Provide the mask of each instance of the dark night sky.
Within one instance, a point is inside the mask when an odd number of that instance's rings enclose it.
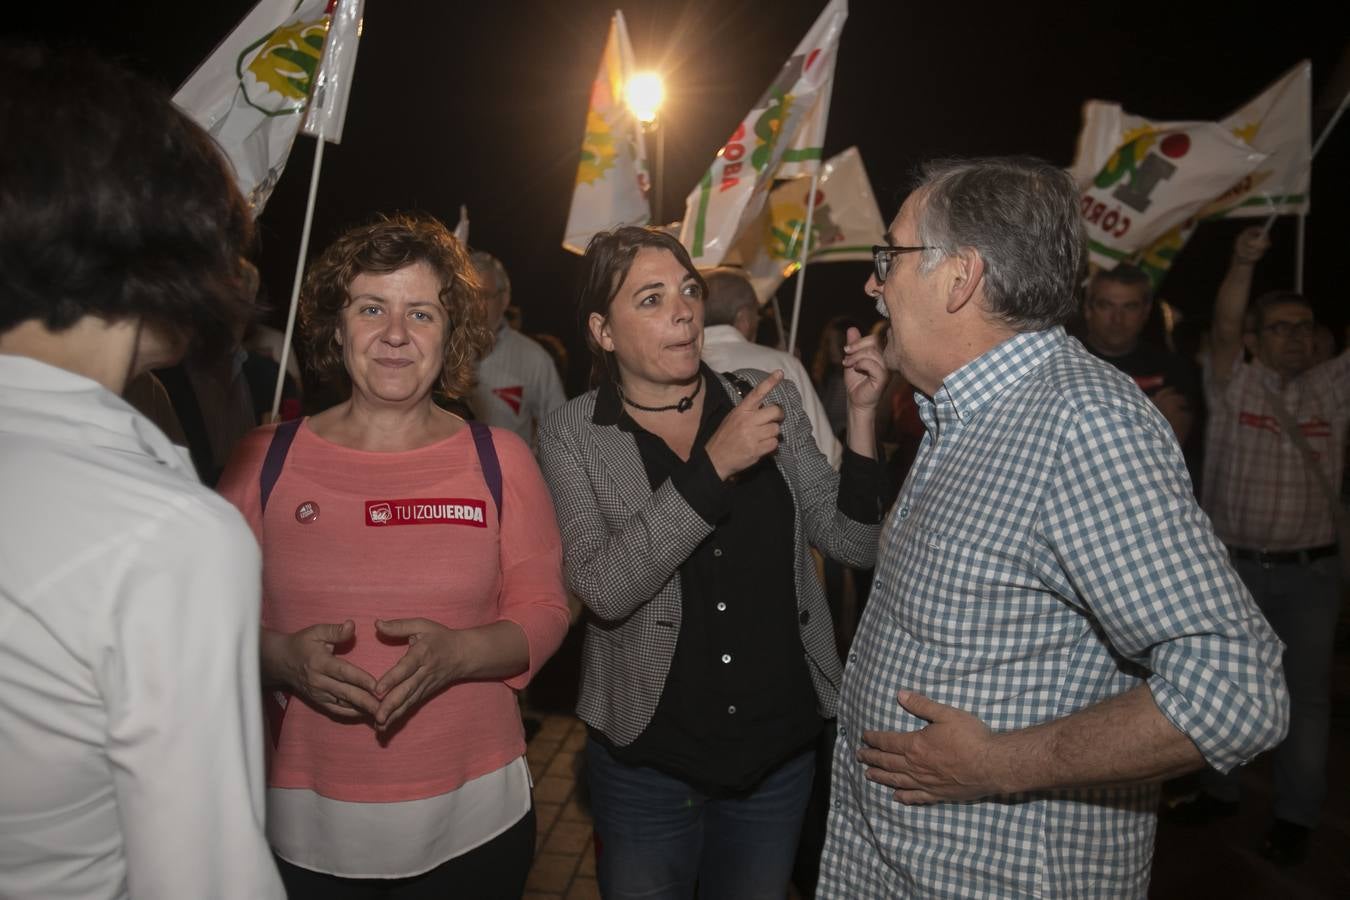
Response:
[[[1246,101],[1302,57],[1314,61],[1314,98],[1319,101],[1350,34],[1331,3],[969,3],[852,1],[839,59],[825,153],[859,145],[885,219],[895,215],[915,163],[934,156],[1030,153],[1064,165],[1072,159],[1083,100],[1094,97],[1121,101],[1128,111],[1158,119],[1218,119]],[[573,382],[580,371],[573,312],[577,260],[560,247],[577,161],[588,93],[615,0],[500,0],[484,3],[369,0],[343,144],[326,149],[310,253],[317,252],[344,227],[379,211],[419,207],[454,224],[461,202],[469,205],[472,244],[499,255],[511,271],[516,302],[525,309],[527,331],[554,331],[573,345]],[[675,219],[687,192],[821,10],[825,2],[627,0],[623,5],[638,62],[665,70],[668,80],[665,211]],[[75,6],[54,2],[8,15],[7,33],[97,46],[174,89],[252,6],[250,0],[186,3],[179,0],[136,0]],[[1350,122],[1343,121],[1314,168],[1305,287],[1332,322],[1346,323],[1349,179]],[[288,298],[314,143],[303,136],[260,222],[263,277],[276,305]],[[1162,295],[1204,317],[1239,223],[1203,225],[1163,286]],[[808,276],[801,345],[810,348],[823,318],[841,311],[872,320],[871,304],[861,293],[866,263],[812,265]],[[1275,247],[1258,274],[1258,289],[1292,282],[1293,222],[1283,220],[1274,227]],[[779,293],[790,304],[791,281]]]

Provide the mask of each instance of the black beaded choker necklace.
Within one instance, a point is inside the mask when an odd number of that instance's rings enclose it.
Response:
[[[700,392],[704,379],[700,376],[693,391],[690,395],[681,398],[677,403],[669,405],[656,407],[645,406],[637,403],[628,398],[624,393],[621,386],[616,382],[615,386],[621,399],[624,403],[637,409],[649,412],[661,412],[674,410],[682,414],[692,408],[693,402]]]

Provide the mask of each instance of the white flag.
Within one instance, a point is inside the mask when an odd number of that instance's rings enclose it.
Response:
[[[235,168],[237,182],[256,216],[260,214],[282,172],[307,105],[323,50],[328,24],[328,0],[261,0],[179,89],[173,101],[216,139]]]
[[[581,255],[594,234],[622,225],[644,225],[650,223],[651,215],[648,195],[650,183],[640,125],[627,106],[623,90],[634,71],[633,55],[623,15],[617,10],[611,20],[607,41],[593,85],[583,136],[581,156],[563,242],[564,248]]]
[[[362,29],[364,0],[337,0],[336,8],[330,3],[330,23],[309,106],[301,128],[306,135],[321,137],[331,143],[340,143],[349,96],[354,76],[358,44]]]
[[[1085,108],[1085,126],[1079,141],[1079,155],[1070,170],[1082,191],[1082,207],[1092,262],[1109,268],[1138,254],[1190,218],[1266,160],[1266,155],[1248,146],[1219,124],[1211,122],[1177,122],[1155,123],[1124,112],[1119,105],[1092,100]]]
[[[1311,63],[1305,59],[1258,96],[1222,120],[1221,124],[1250,146],[1268,155],[1264,162],[1203,211],[1203,216],[1246,217],[1264,217],[1274,214],[1306,214],[1309,209],[1308,191],[1311,166]]]
[[[851,147],[825,162],[820,171],[807,262],[871,261],[871,247],[880,240],[886,228],[857,148]],[[746,229],[727,261],[738,261],[749,276],[761,303],[766,302],[779,285],[799,268],[811,178],[801,177],[782,183],[772,191],[768,202],[751,227]]]
[[[831,0],[775,79],[718,153],[709,169],[687,199],[680,238],[697,266],[713,266],[723,261],[742,229],[742,223],[754,220],[760,214],[771,184],[790,149],[799,171],[810,162],[805,145],[823,136],[829,105],[820,99],[830,91],[838,45],[847,12],[846,0]],[[812,126],[807,134],[802,133],[809,120]]]

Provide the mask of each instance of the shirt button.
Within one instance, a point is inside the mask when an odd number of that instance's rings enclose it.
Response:
[[[728,715],[732,715],[736,714],[737,710],[736,705],[729,705],[727,709]]]
[[[722,612],[726,610],[727,606],[725,602],[717,602],[716,607],[717,611]]]
[[[856,662],[857,656],[856,652],[849,652],[849,662]]]
[[[847,737],[847,729],[843,726],[839,726],[838,733],[840,737]]]
[[[900,519],[904,519],[908,517],[910,510],[908,505],[901,505],[899,512]]]
[[[716,557],[720,557],[723,556],[723,552],[721,548],[715,548],[712,554]]]
[[[807,625],[809,621],[810,617],[810,612],[807,610],[802,610],[799,615],[799,621],[801,625]]]
[[[730,654],[724,653],[721,657],[721,661],[725,664],[729,664],[731,662],[732,658]]]

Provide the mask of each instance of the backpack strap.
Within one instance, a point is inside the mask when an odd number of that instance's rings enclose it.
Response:
[[[498,457],[489,426],[479,421],[471,420],[467,422],[471,432],[484,477],[497,509],[499,522],[503,519],[502,474]]]
[[[260,473],[260,495],[262,512],[265,511],[270,495],[280,475],[291,444],[301,423],[302,419],[293,419],[279,424],[275,430]]]

